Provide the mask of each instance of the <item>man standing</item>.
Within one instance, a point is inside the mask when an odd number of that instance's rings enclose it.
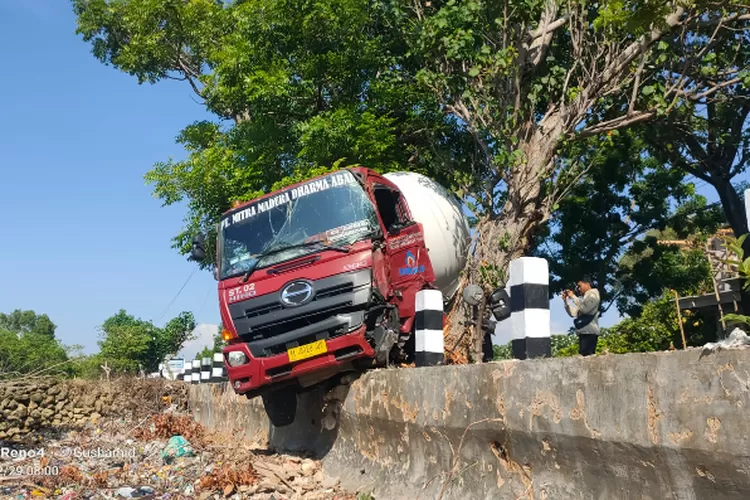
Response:
[[[583,296],[579,298],[572,290],[564,290],[562,296],[566,311],[574,320],[574,325],[579,338],[579,354],[586,356],[595,354],[600,332],[598,321],[599,316],[600,296],[599,291],[593,287],[590,279],[585,278],[577,282],[576,291]]]

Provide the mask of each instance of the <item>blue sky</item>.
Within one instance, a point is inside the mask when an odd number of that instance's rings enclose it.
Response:
[[[65,344],[82,344],[89,352],[97,350],[97,326],[120,308],[145,319],[157,319],[187,278],[194,266],[171,249],[171,238],[182,227],[183,207],[162,208],[142,178],[156,161],[184,155],[173,139],[184,125],[207,116],[202,107],[194,102],[188,87],[175,82],[139,86],[134,78],[102,64],[90,54],[90,47],[75,35],[75,18],[66,0],[0,0],[0,46],[5,47],[3,77],[0,81],[0,214],[0,311],[7,312],[18,308],[47,313],[58,326],[57,334]],[[196,273],[164,318],[163,322],[186,309],[194,312],[199,323],[219,323],[216,283],[207,272]]]
[[[181,229],[184,206],[161,207],[142,178],[155,162],[185,155],[173,139],[184,126],[197,119],[210,118],[194,100],[189,87],[178,82],[163,82],[156,85],[138,85],[135,79],[101,63],[90,54],[90,47],[75,35],[75,20],[67,0],[0,0],[0,44],[4,50],[4,77],[0,81],[0,214],[0,313],[25,308],[48,314],[58,326],[57,335],[66,344],[82,344],[88,353],[97,350],[98,325],[120,308],[145,319],[157,320],[195,267],[171,248],[171,237]],[[160,323],[185,310],[194,311],[198,323],[219,323],[216,283],[207,272],[199,272],[192,278]],[[551,303],[553,333],[565,331],[571,323],[558,298]],[[616,313],[608,313],[601,323],[606,326],[618,321]],[[717,199],[709,189],[704,192],[712,200]]]

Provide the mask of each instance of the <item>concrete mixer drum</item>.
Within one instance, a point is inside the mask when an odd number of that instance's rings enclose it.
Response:
[[[406,200],[413,219],[423,225],[425,242],[436,278],[435,284],[442,292],[446,300],[450,300],[458,290],[459,277],[467,262],[470,242],[470,228],[460,200],[445,188],[433,180],[423,175],[412,172],[393,172],[384,176],[398,187]]]

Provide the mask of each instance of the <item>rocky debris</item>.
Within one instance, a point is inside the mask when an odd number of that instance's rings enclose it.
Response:
[[[264,500],[354,500],[356,496],[342,491],[337,480],[326,477],[317,461],[305,457],[271,454],[267,451],[254,449],[232,435],[207,432],[188,415],[169,409],[146,418],[102,417],[98,425],[91,425],[75,430],[68,430],[46,438],[43,443],[44,455],[14,459],[12,463],[14,470],[29,474],[0,477],[0,498],[33,498],[89,499],[156,498],[167,499],[196,498],[202,500],[224,498],[236,499],[249,498]],[[33,450],[31,446],[14,444],[16,450]],[[0,462],[7,467],[10,462]]]
[[[95,381],[67,380],[42,377],[0,381],[0,441],[21,442],[38,439],[46,433],[77,429],[96,424],[104,416],[116,413],[121,416],[162,411],[166,405],[183,410],[187,408],[187,387],[183,384],[170,383],[164,380],[116,379],[109,382]]]

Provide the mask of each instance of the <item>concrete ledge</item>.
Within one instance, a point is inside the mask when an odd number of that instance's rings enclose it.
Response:
[[[236,395],[228,383],[222,384],[189,385],[189,406],[195,420],[210,429],[228,432],[258,447],[283,452],[295,452],[312,454],[321,457],[325,456],[334,444],[337,436],[336,430],[331,431],[323,429],[321,423],[323,399],[324,394],[318,390],[299,395],[298,409],[296,419],[293,425],[276,429],[268,420],[260,397],[249,400],[245,397]]]
[[[352,490],[362,488],[373,490],[377,498],[472,498],[659,499],[750,498],[750,350],[724,351],[701,357],[700,350],[691,351],[503,362],[469,366],[370,371],[353,384],[343,406],[338,434],[320,431],[314,392],[300,407],[309,410],[293,425],[280,431],[269,428],[260,403],[236,397],[226,386],[220,392],[210,387],[190,387],[198,420],[210,425],[245,426],[245,435],[260,442],[267,438],[276,449],[309,450],[323,455],[327,474],[341,478],[343,486]],[[212,411],[204,407],[207,398],[215,402]]]

